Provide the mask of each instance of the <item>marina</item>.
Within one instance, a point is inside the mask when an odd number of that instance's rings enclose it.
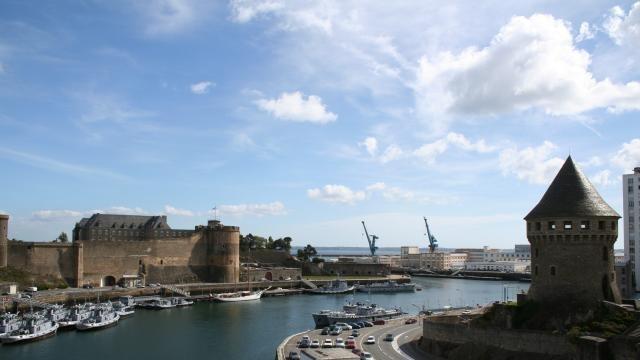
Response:
[[[25,358],[78,360],[86,358],[87,352],[96,352],[107,358],[121,356],[120,349],[127,348],[127,355],[134,358],[166,358],[205,357],[214,352],[217,358],[240,359],[272,359],[279,343],[290,335],[316,327],[310,314],[326,309],[339,309],[349,302],[374,303],[389,309],[398,307],[415,316],[422,308],[442,308],[448,305],[456,306],[483,304],[502,299],[505,287],[514,299],[518,291],[527,289],[528,283],[467,280],[420,278],[413,281],[424,290],[419,292],[383,293],[354,293],[338,295],[310,296],[305,295],[293,296],[264,297],[259,301],[249,301],[226,305],[208,301],[197,302],[192,306],[181,308],[174,307],[159,311],[136,311],[135,316],[112,327],[95,332],[59,331],[55,337],[21,346],[0,346],[0,356],[18,356]],[[245,348],[241,353],[236,351],[240,348]]]

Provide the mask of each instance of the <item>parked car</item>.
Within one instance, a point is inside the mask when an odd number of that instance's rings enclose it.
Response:
[[[385,325],[386,323],[386,321],[382,319],[378,319],[373,322],[374,325]]]
[[[38,290],[38,288],[34,286],[30,286],[32,287],[28,287],[24,290],[27,292],[37,292]]]
[[[467,310],[462,311],[462,313],[463,315],[467,315],[471,314],[471,311],[467,309]]]
[[[326,338],[323,343],[322,346],[322,348],[331,348],[333,347],[333,343],[332,339],[328,338]]]
[[[360,333],[359,332],[358,330],[353,330],[351,334],[351,336],[356,337],[358,337]]]
[[[337,338],[335,342],[335,343],[334,347],[339,348],[345,348],[345,343],[343,339],[341,338]]]
[[[376,342],[375,337],[373,336],[368,336],[366,342],[366,344],[375,344]]]
[[[345,323],[337,323],[334,325],[341,327],[343,329],[352,330],[352,328],[349,324]]]
[[[374,324],[370,322],[364,322],[365,327],[372,327]]]
[[[315,339],[313,340],[312,340],[310,344],[310,348],[318,348],[320,347],[320,343],[319,340]]]
[[[360,359],[363,360],[363,359],[370,360],[374,360],[374,358],[372,354],[368,352],[362,352],[360,355]]]
[[[359,356],[362,352],[362,350],[357,348],[355,348],[352,350],[352,354],[353,353]]]
[[[330,335],[340,335],[342,332],[342,328],[339,326],[337,326],[331,330],[330,331]]]
[[[91,284],[84,284],[82,287],[85,289],[91,289],[95,287]]]
[[[406,324],[412,324],[417,323],[417,319],[413,318],[410,318],[406,320],[405,323]]]
[[[355,323],[351,323],[353,324],[348,324],[350,325],[352,329],[359,329],[363,328],[359,325]]]
[[[301,348],[309,348],[310,346],[310,341],[308,339],[305,339],[301,340],[298,347]]]
[[[394,338],[393,334],[389,333],[388,335],[387,333],[384,339],[386,341],[393,341],[394,339]]]
[[[361,328],[364,328],[365,326],[365,322],[363,321],[361,321],[357,323]]]
[[[310,342],[311,339],[310,338],[308,335],[304,335],[301,340],[305,340]]]
[[[345,348],[350,349],[355,349],[356,347],[356,345],[355,340],[350,339],[348,340],[347,340],[345,344]]]
[[[330,330],[329,327],[324,327],[322,331],[321,330],[321,335],[329,335]]]
[[[301,359],[299,355],[296,351],[291,351],[289,354],[288,359],[291,360],[299,360]]]

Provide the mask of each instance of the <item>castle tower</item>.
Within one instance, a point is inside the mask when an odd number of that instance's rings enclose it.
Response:
[[[216,282],[233,283],[239,281],[240,264],[239,251],[240,236],[239,227],[233,226],[224,226],[217,220],[209,220],[207,228],[207,262],[209,269],[209,276],[212,281]]]
[[[0,268],[3,268],[7,267],[8,261],[8,240],[7,236],[8,232],[8,227],[9,215],[0,214]]]
[[[524,219],[527,223],[527,236],[531,246],[531,265],[532,281],[528,298],[542,303],[592,307],[602,300],[620,302],[620,296],[615,279],[613,245],[617,238],[617,223],[620,215],[606,203],[583,173],[578,169],[569,156],[566,161],[539,202]]]

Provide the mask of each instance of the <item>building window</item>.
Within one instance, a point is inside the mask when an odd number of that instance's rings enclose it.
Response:
[[[555,266],[551,266],[550,269],[550,274],[551,276],[555,276],[556,274],[556,268]]]
[[[598,229],[600,230],[604,230],[605,226],[605,222],[603,221],[599,221],[598,224]]]
[[[602,257],[603,261],[608,261],[609,255],[608,249],[605,245],[602,249]]]
[[[541,224],[540,222],[536,222],[536,231],[540,231],[541,229]]]
[[[616,222],[614,221],[612,222],[611,223],[611,228],[612,230],[616,230]]]
[[[584,230],[589,230],[590,228],[590,221],[586,220],[585,221],[581,221],[581,229]]]
[[[628,207],[634,207],[634,201],[632,200],[628,200]]]
[[[535,248],[535,257],[537,258],[539,255],[539,249],[537,248]]]
[[[572,222],[570,221],[564,221],[564,229],[567,230],[571,230],[572,228]]]
[[[556,229],[556,225],[555,222],[551,221],[552,222],[548,222],[548,230],[554,230]]]

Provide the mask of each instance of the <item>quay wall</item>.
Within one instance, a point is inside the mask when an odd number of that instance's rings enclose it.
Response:
[[[32,273],[42,276],[57,279],[63,279],[72,286],[77,285],[76,276],[77,278],[76,268],[77,264],[76,257],[76,251],[73,244],[69,243],[38,243],[28,242],[8,241],[8,266]]]
[[[559,356],[570,358],[577,352],[575,346],[568,341],[565,336],[548,334],[543,332],[527,330],[511,330],[495,328],[474,328],[462,323],[439,322],[426,320],[423,325],[423,336],[422,345],[426,351],[438,356],[445,356],[456,348],[471,343],[504,351],[519,353],[537,354],[543,359]]]

